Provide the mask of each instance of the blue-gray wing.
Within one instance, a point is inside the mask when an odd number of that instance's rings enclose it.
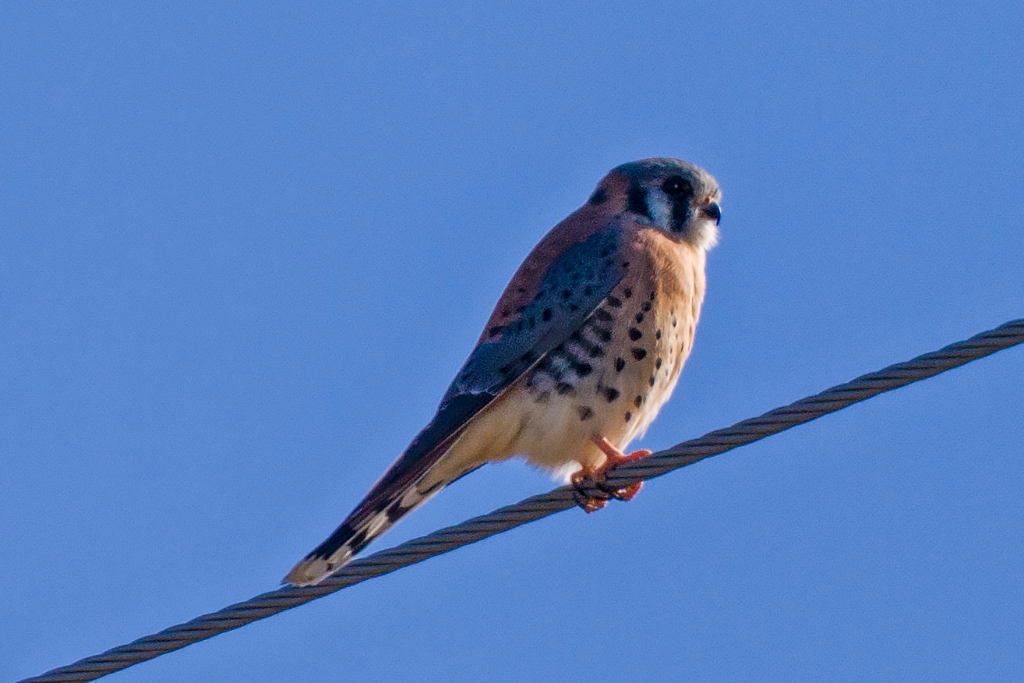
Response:
[[[622,233],[613,226],[567,248],[547,270],[534,297],[502,331],[478,344],[446,393],[435,416],[336,531],[299,563],[286,580],[300,583],[345,561],[433,492],[427,491],[408,493],[416,483],[447,451],[470,421],[526,372],[580,329],[626,274],[618,254]]]
[[[533,299],[498,337],[481,342],[474,350],[445,394],[435,418],[414,442],[425,441],[424,445],[444,439],[450,432],[467,422],[548,353],[568,340],[588,319],[626,274],[621,261],[617,256],[622,232],[613,228],[592,235],[567,249],[548,269]]]

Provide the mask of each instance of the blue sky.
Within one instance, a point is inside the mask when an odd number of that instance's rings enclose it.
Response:
[[[661,448],[1024,315],[1024,8],[1018,3],[531,3],[285,3],[61,4],[6,4],[0,11],[0,551],[0,679],[33,675],[273,588],[293,563],[332,530],[430,416],[515,267],[546,230],[579,205],[611,166],[646,156],[679,156],[708,168],[723,185],[722,241],[709,257],[709,290],[695,349],[676,393],[640,445]],[[573,510],[117,674],[117,681],[384,681],[655,680],[1010,681],[1024,676],[1024,349],[1018,348],[652,482],[637,499],[589,516]],[[383,547],[550,488],[552,482],[518,462],[482,469],[444,492],[372,547]]]

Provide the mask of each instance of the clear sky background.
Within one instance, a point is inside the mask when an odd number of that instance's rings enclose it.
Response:
[[[659,449],[1024,315],[1024,9],[1019,2],[550,3],[489,3],[171,3],[4,3],[0,21],[0,680],[36,674],[268,590],[338,523],[429,418],[519,261],[550,227],[581,204],[610,167],[647,156],[680,156],[708,168],[724,187],[722,241],[710,255],[708,296],[694,351],[675,395],[640,445]],[[114,675],[115,681],[780,681],[1019,681],[1024,672],[1024,351],[1018,348],[651,482],[637,499],[590,516],[572,510]],[[519,462],[482,469],[444,492],[371,547],[378,549],[550,488],[553,482]]]

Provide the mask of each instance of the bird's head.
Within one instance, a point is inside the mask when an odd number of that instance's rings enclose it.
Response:
[[[619,201],[634,220],[648,223],[674,237],[706,250],[714,246],[718,238],[718,225],[721,218],[719,186],[714,178],[701,168],[686,161],[668,158],[654,158],[631,162],[617,167],[601,182],[589,202],[599,204],[611,199],[613,194],[625,194]]]

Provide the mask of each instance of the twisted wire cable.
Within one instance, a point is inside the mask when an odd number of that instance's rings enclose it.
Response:
[[[26,683],[59,683],[89,681],[317,599],[347,587],[576,506],[572,487],[564,486],[430,534],[353,561],[316,586],[300,587],[286,586],[164,630],[21,682]],[[619,467],[608,474],[607,486],[619,488],[664,474],[834,412],[877,395],[916,382],[1024,342],[1024,319],[1018,319],[931,353],[862,376],[809,397],[705,435]],[[585,492],[599,497],[600,491],[591,484]]]

